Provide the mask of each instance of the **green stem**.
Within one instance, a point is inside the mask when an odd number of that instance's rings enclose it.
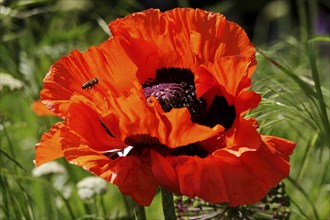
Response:
[[[105,195],[101,194],[100,198],[101,208],[102,206],[103,218],[106,219],[108,217],[106,208],[104,202],[104,196]]]
[[[308,35],[308,25],[306,9],[305,4],[305,0],[298,0],[296,1],[298,13],[298,17],[300,25],[300,39],[301,45],[305,45],[306,41],[307,43]]]
[[[137,208],[136,213],[135,212],[136,219],[141,220],[146,220],[146,218],[144,206],[138,206],[134,208]]]
[[[175,210],[174,207],[173,194],[165,189],[163,188],[161,189],[162,195],[162,199],[163,211],[165,219],[166,220],[175,220],[176,218]]]

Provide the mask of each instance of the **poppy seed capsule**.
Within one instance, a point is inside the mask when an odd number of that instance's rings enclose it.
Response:
[[[86,89],[88,91],[92,89],[94,85],[98,83],[98,79],[96,78],[91,79],[90,81],[86,82],[82,85],[82,89]]]

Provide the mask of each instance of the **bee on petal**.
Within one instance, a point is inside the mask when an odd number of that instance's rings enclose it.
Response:
[[[94,78],[90,80],[84,83],[83,82],[82,89],[84,89],[88,91],[92,89],[94,85],[98,83],[98,79],[96,78]]]

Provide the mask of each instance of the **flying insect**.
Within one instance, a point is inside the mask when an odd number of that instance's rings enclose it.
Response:
[[[94,86],[95,85],[98,83],[98,79],[96,78],[94,78],[90,80],[84,83],[83,82],[82,89],[88,90],[87,91],[91,90]]]

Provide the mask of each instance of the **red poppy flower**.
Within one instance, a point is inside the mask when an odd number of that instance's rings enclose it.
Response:
[[[256,131],[257,124],[254,119],[242,119],[244,113],[258,105],[261,96],[247,89],[251,86],[250,79],[256,64],[254,48],[244,31],[236,24],[228,21],[220,14],[191,9],[176,9],[162,13],[158,10],[152,9],[112,21],[109,26],[113,36],[97,47],[91,47],[85,54],[75,51],[54,64],[45,78],[41,98],[48,108],[64,119],[63,123],[56,124],[49,133],[44,134],[36,149],[36,165],[64,156],[69,161],[117,185],[122,192],[130,196],[141,205],[150,205],[158,185],[177,193],[192,196],[197,196],[211,202],[228,202],[233,206],[257,202],[266,194],[268,190],[289,174],[288,156],[293,152],[294,143],[274,137],[262,136]]]

